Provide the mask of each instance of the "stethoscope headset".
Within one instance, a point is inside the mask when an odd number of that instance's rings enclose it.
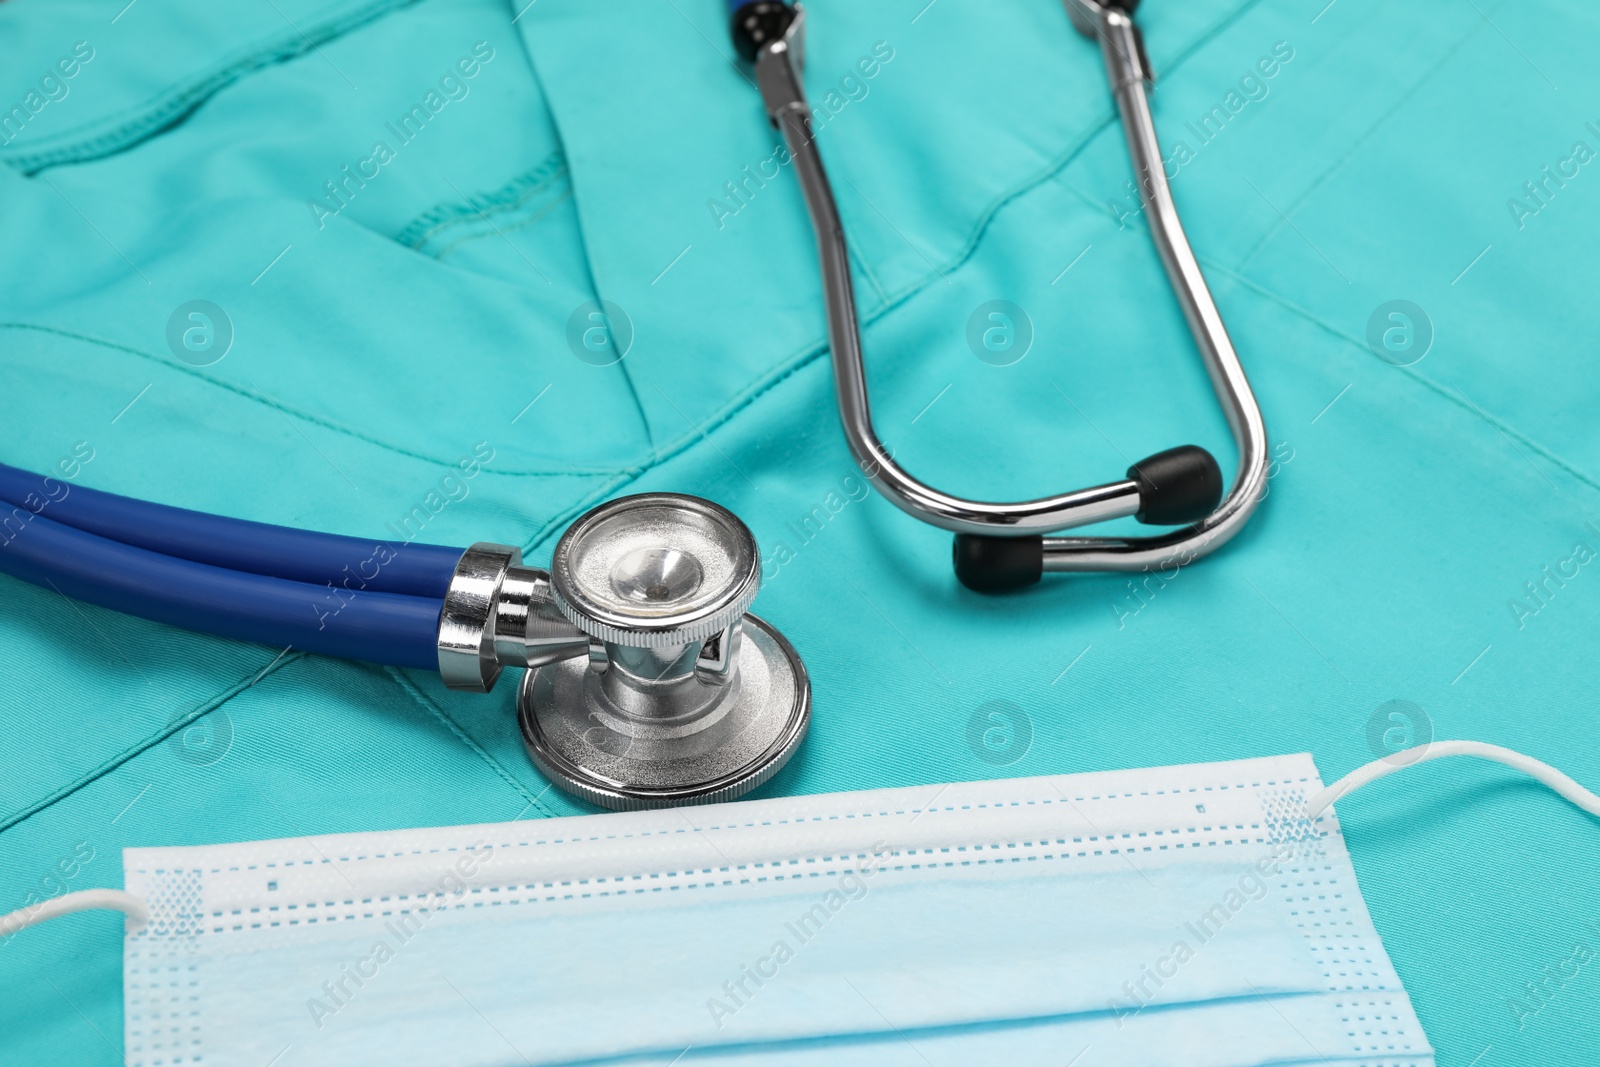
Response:
[[[1197,446],[1179,446],[1131,465],[1123,480],[1055,496],[1015,503],[976,502],[946,494],[916,479],[894,460],[873,429],[845,233],[812,128],[812,114],[802,84],[805,36],[804,6],[771,0],[730,0],[732,39],[741,56],[752,64],[769,119],[781,132],[796,169],[817,241],[840,418],[853,458],[888,500],[915,517],[956,534],[953,560],[959,581],[976,591],[998,593],[1033,584],[1046,572],[1145,571],[1186,564],[1217,549],[1240,530],[1262,498],[1267,479],[1268,449],[1263,417],[1184,231],[1171,194],[1146,92],[1154,79],[1133,14],[1138,0],[1066,0],[1067,13],[1080,34],[1098,39],[1153,238],[1235,439],[1240,459],[1231,491],[1224,498],[1222,473],[1212,455]],[[1184,527],[1170,533],[1134,538],[1045,536],[1061,531],[1130,515],[1150,525]]]

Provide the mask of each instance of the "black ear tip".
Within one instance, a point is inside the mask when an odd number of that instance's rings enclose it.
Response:
[[[730,5],[730,30],[736,50],[748,62],[754,62],[762,47],[771,42],[782,38],[795,18],[794,10],[781,0],[731,0]]]
[[[976,592],[991,594],[1010,592],[1037,583],[1043,572],[1043,538],[1038,536],[1008,538],[960,534],[954,537],[953,559],[956,576],[963,585]]]
[[[1159,453],[1137,463],[1128,469],[1127,476],[1139,484],[1142,505],[1136,516],[1140,522],[1156,525],[1183,525],[1199,521],[1214,511],[1222,499],[1223,481],[1221,469],[1209,452],[1197,446],[1186,445]]]

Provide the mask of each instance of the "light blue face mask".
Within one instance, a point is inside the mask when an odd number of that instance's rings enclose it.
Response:
[[[1432,1065],[1433,1054],[1368,916],[1334,816],[1307,817],[1307,801],[1323,787],[1309,755],[1214,764],[766,800],[694,809],[125,852],[126,889],[149,903],[149,923],[131,925],[124,952],[127,1063],[237,1065],[691,1063],[955,1065],[981,1063],[1235,1067],[1264,1064]]]

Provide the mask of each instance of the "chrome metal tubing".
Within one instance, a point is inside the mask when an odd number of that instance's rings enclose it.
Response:
[[[1167,178],[1146,88],[1153,80],[1139,30],[1127,13],[1097,0],[1066,0],[1068,11],[1081,33],[1098,38],[1152,237],[1226,417],[1240,456],[1232,488],[1211,514],[1193,526],[1161,536],[1133,538],[1045,538],[1043,567],[1046,572],[1135,571],[1185,564],[1209,554],[1237,534],[1260,503],[1266,486],[1269,450],[1265,420],[1186,236]]]
[[[458,561],[442,606],[438,633],[439,671],[446,686],[451,689],[486,693],[492,690],[501,672],[501,664],[496,655],[494,631],[496,609],[507,570],[521,564],[520,548],[481,541],[469,547]]]
[[[481,541],[468,548],[459,560],[441,609],[438,641],[440,674],[448,688],[476,692],[491,692],[504,666],[535,667],[586,653],[591,639],[561,616],[549,596],[549,576],[545,571],[521,566],[520,548]]]
[[[1185,563],[1211,552],[1238,532],[1262,497],[1267,469],[1266,432],[1262,416],[1186,237],[1170,193],[1145,89],[1148,70],[1137,29],[1125,13],[1090,0],[1066,0],[1074,22],[1083,30],[1087,18],[1099,39],[1158,251],[1224,409],[1240,455],[1233,487],[1213,513],[1194,525],[1162,536],[1130,538],[1044,538],[1044,571],[1136,571],[1180,561]],[[847,442],[858,465],[885,497],[912,516],[952,532],[992,536],[1036,535],[1133,515],[1141,509],[1138,484],[1130,479],[1056,496],[1015,503],[977,502],[949,495],[923,484],[898,465],[877,436],[872,424],[845,233],[811,126],[811,112],[800,80],[805,18],[801,11],[785,39],[765,45],[756,59],[757,78],[770,119],[783,134],[795,165],[817,240],[840,416]]]

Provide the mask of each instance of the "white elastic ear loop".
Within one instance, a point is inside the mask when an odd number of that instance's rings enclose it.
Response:
[[[1589,814],[1600,817],[1600,797],[1560,771],[1536,759],[1503,747],[1475,741],[1447,740],[1416,746],[1361,766],[1313,796],[1307,804],[1308,817],[1314,820],[1337,801],[1359,788],[1404,768],[1435,759],[1453,756],[1473,756],[1497,762],[1529,775]]]
[[[20,930],[60,916],[86,910],[105,909],[121,911],[131,918],[136,929],[148,920],[148,907],[142,899],[121,890],[100,888],[75,892],[22,908],[0,918],[0,936],[7,936]]]

